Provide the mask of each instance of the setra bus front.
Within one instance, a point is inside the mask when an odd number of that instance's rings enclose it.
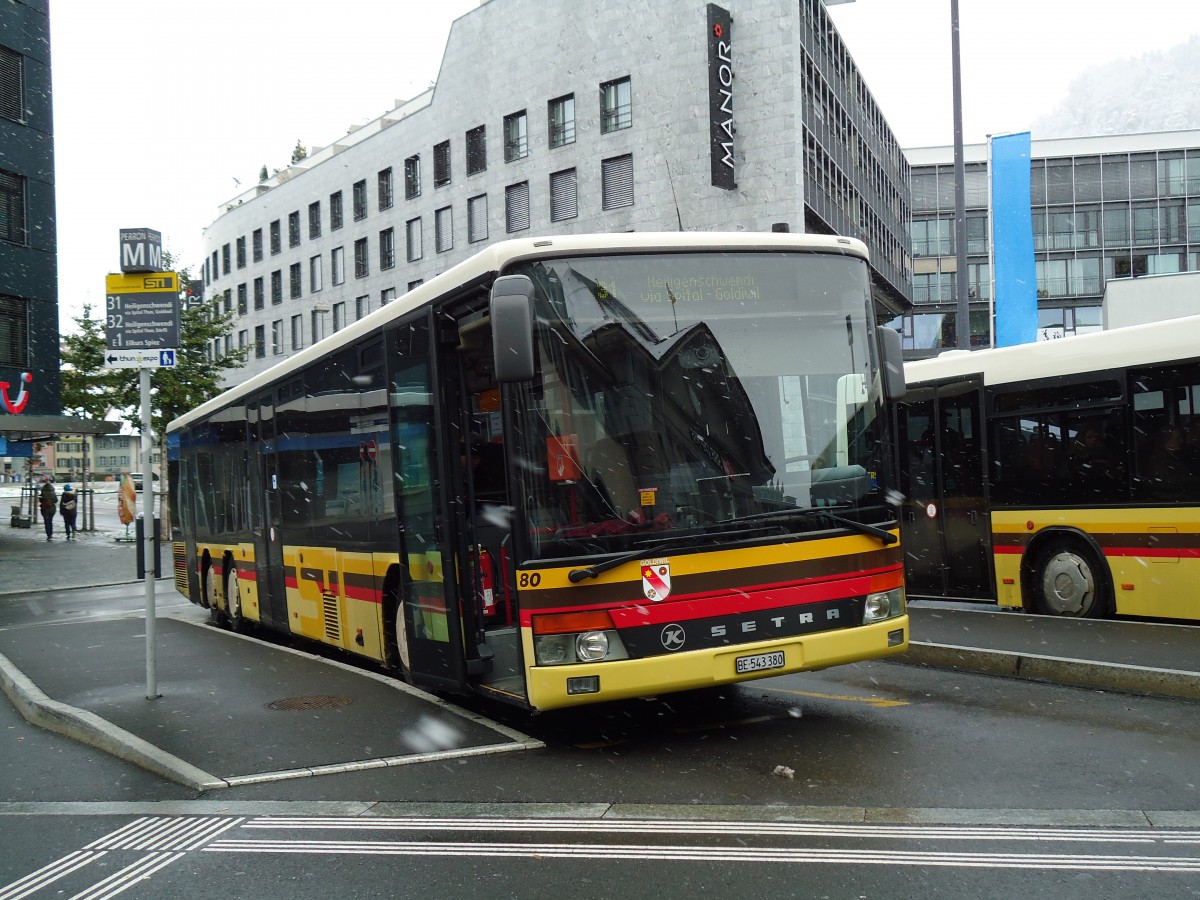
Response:
[[[494,287],[491,314],[498,380],[504,384],[504,411],[513,490],[511,558],[527,702],[538,709],[686,690],[879,658],[906,650],[908,635],[887,403],[904,392],[898,340],[875,322],[864,249],[857,241],[830,238],[736,250],[549,257],[519,262]]]

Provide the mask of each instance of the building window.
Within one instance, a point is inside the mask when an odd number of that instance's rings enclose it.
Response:
[[[264,256],[263,235],[262,228],[252,231],[252,258],[254,262],[261,262]]]
[[[311,313],[311,330],[312,342],[315,343],[322,339],[322,317],[325,311],[321,310],[313,310]]]
[[[405,168],[405,195],[406,199],[410,200],[420,196],[421,191],[420,176],[420,159],[419,155],[414,155],[406,159],[404,164]]]
[[[355,298],[355,312],[356,320],[361,319],[369,313],[370,309],[370,295],[363,295]]]
[[[511,162],[526,157],[528,153],[527,116],[525,109],[521,111],[505,116],[503,121],[504,135],[504,154],[505,162]]]
[[[253,283],[254,305],[254,310],[263,310],[265,303],[264,284],[264,280],[261,276],[255,278]]]
[[[282,270],[276,270],[271,273],[271,302],[274,304],[281,304],[283,299],[282,282]]]
[[[24,122],[23,71],[23,56],[7,47],[0,47],[0,116],[18,122]]]
[[[387,288],[381,291],[380,302],[381,307],[386,305],[396,298],[396,289],[394,288]]]
[[[574,143],[575,139],[575,120],[574,97],[572,93],[549,101],[548,108],[549,140],[549,148],[555,148]]]
[[[420,217],[407,221],[406,228],[407,260],[411,262],[421,259],[423,254],[422,247],[422,226]]]
[[[293,248],[299,246],[301,242],[301,238],[300,215],[299,211],[294,211],[288,214],[289,242],[289,247]]]
[[[468,242],[476,242],[486,240],[488,236],[487,211],[487,195],[483,194],[468,199]]]
[[[366,238],[362,238],[355,241],[354,251],[355,278],[361,278],[365,277],[369,274],[368,253],[368,243]]]
[[[363,220],[367,215],[367,189],[365,179],[356,182],[353,186],[353,217],[355,221]]]
[[[558,222],[577,217],[577,194],[576,171],[572,168],[550,174],[551,212],[551,222]]]
[[[323,258],[320,254],[310,257],[310,293],[315,293],[323,290]]]
[[[243,349],[246,347],[248,339],[248,331],[244,329],[238,331],[238,346],[239,350]]]
[[[329,199],[330,223],[331,232],[343,228],[343,199],[341,190],[331,194]]]
[[[436,253],[445,252],[453,248],[453,232],[452,207],[444,207],[435,211],[435,237]]]
[[[245,237],[241,236],[236,239],[236,265],[238,269],[244,269],[246,266],[246,244]]]
[[[333,286],[343,284],[345,279],[344,262],[344,252],[342,247],[332,248],[331,255],[331,278]]]
[[[394,228],[383,229],[379,234],[379,265],[381,270],[393,269],[395,262]]]
[[[423,279],[415,279],[417,280],[410,281],[407,286],[407,290],[411,291],[423,284]]]
[[[378,206],[381,211],[390,208],[393,204],[393,172],[391,166],[378,173],[377,180]]]
[[[254,330],[255,340],[255,357],[260,359],[266,357],[265,332],[265,325],[257,325]]]
[[[607,133],[631,127],[632,121],[631,83],[629,76],[621,79],[602,84],[600,88],[601,120],[601,133]]]
[[[284,333],[282,320],[272,320],[272,349],[273,355],[282,355],[284,351]]]
[[[346,304],[344,301],[333,304],[332,311],[333,315],[332,328],[332,332],[335,333],[345,327],[346,323]]]
[[[506,232],[511,233],[529,229],[530,225],[529,196],[528,181],[506,186],[505,197]]]
[[[22,245],[27,242],[26,219],[26,177],[0,169],[0,240]]]
[[[290,320],[291,328],[291,350],[296,351],[302,349],[303,345],[303,333],[302,323],[303,319],[302,315],[293,315]]]
[[[290,299],[299,299],[302,293],[302,275],[301,264],[298,262],[290,265],[289,272]]]
[[[0,294],[0,365],[24,367],[29,364],[28,332],[29,328],[29,309],[27,300],[13,296]]]
[[[241,283],[237,285],[237,311],[239,316],[245,316],[248,312],[248,293],[246,283]]]
[[[227,243],[222,246],[222,274],[226,275],[230,274],[231,268],[231,245]]]
[[[433,150],[434,160],[434,182],[435,188],[447,185],[451,182],[451,170],[450,141],[444,141],[434,146]]]
[[[312,240],[320,237],[321,233],[321,210],[319,201],[314,201],[308,205],[308,238]]]
[[[485,126],[481,125],[466,132],[467,176],[484,172],[487,168]]]
[[[275,220],[269,224],[270,244],[270,249],[271,255],[278,255],[281,251],[282,247],[281,242],[281,225],[280,220]]]
[[[605,211],[634,205],[634,185],[632,155],[628,154],[602,160],[602,205]]]

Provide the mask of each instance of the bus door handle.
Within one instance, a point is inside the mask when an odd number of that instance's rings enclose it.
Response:
[[[976,510],[969,510],[969,520],[971,525],[976,525],[978,517]]]

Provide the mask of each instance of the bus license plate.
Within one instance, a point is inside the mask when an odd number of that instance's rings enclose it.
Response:
[[[771,652],[735,658],[735,670],[737,674],[742,674],[771,669],[783,668],[785,664],[785,654],[781,651]]]

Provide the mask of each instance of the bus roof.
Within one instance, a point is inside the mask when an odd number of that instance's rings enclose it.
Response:
[[[868,259],[866,244],[856,239],[838,236],[755,232],[628,232],[535,237],[497,242],[350,325],[215,397],[169,423],[168,431],[179,429],[214,412],[235,399],[257,392],[315,361],[448,293],[485,279],[522,260],[602,252],[765,251],[808,251],[841,253]]]
[[[1035,342],[1008,347],[967,352],[949,352],[935,358],[904,363],[906,380],[909,386],[980,373],[985,385],[1002,384],[1092,372],[1106,372],[1134,366],[1200,358],[1200,315],[1196,315],[1052,340]]]

